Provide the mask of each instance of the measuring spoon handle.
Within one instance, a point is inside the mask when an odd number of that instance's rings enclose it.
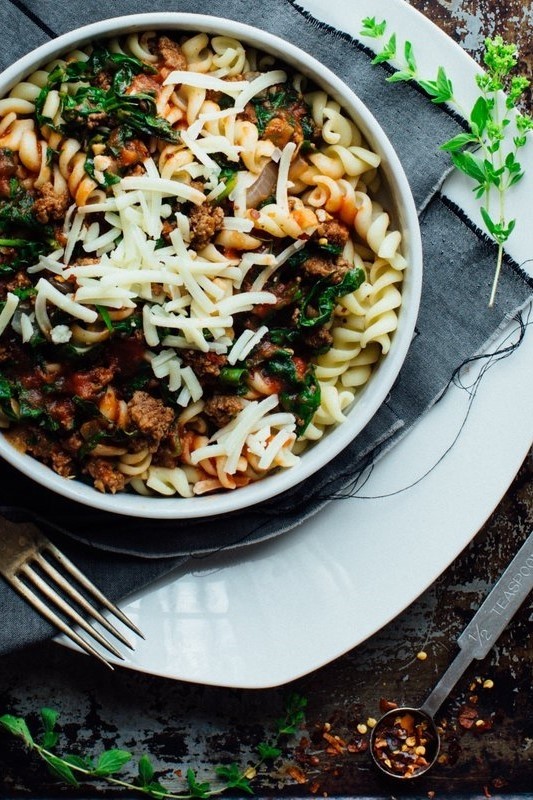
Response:
[[[485,657],[533,588],[533,530],[498,580],[484,601],[458,639],[459,653],[430,694],[422,706],[422,710],[432,717],[446,698],[464,672],[474,659],[481,659]]]
[[[458,644],[461,649],[470,653],[473,659],[481,659],[485,657],[517,611],[520,606],[533,588],[533,530],[496,583],[493,588],[458,639]]]

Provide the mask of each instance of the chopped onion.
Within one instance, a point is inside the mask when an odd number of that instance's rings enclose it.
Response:
[[[256,181],[247,189],[246,198],[247,208],[256,208],[262,202],[274,194],[276,189],[278,172],[278,165],[270,160],[263,169]]]

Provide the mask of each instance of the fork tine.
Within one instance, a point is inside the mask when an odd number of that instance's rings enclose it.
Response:
[[[109,642],[96,630],[71,606],[45,581],[41,577],[29,564],[25,564],[19,570],[18,576],[24,576],[43,594],[60,609],[63,613],[69,617],[80,627],[84,630],[101,645],[115,656],[123,660],[123,657],[117,649]]]
[[[94,619],[98,622],[126,646],[133,650],[133,646],[123,634],[115,628],[113,624],[87,601],[85,597],[70,583],[64,577],[61,573],[40,554],[33,559],[55,582],[59,587],[77,603]]]
[[[24,598],[34,606],[34,608],[80,647],[89,654],[94,656],[112,670],[115,669],[104,657],[79,635],[74,631],[37,596],[34,592],[15,576],[11,576],[10,582]]]
[[[79,583],[84,588],[104,607],[113,613],[119,620],[140,637],[144,639],[144,635],[132,621],[95,586],[68,558],[51,543],[49,541],[44,549],[51,553],[57,560]]]

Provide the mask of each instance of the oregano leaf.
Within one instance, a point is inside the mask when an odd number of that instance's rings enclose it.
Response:
[[[409,71],[403,70],[398,70],[386,78],[386,81],[390,83],[394,83],[402,81],[409,81],[413,79],[413,75]]]
[[[23,739],[26,745],[30,747],[35,743],[26,722],[23,718],[14,716],[7,714],[0,717],[0,725],[12,734]]]
[[[258,754],[262,760],[272,760],[278,758],[281,754],[281,750],[274,746],[264,742],[262,742],[257,746],[257,750]]]
[[[42,723],[46,732],[53,731],[56,725],[59,715],[59,713],[55,710],[47,707],[43,707],[40,711]]]
[[[239,789],[249,794],[253,794],[249,779],[242,773],[238,765],[233,763],[228,766],[220,766],[216,768],[216,773],[225,783],[227,788],[232,789]]]
[[[41,739],[41,745],[44,749],[49,750],[53,749],[57,745],[59,738],[58,732],[53,731],[45,731],[45,732]]]
[[[440,95],[443,99],[443,101],[451,100],[453,96],[453,86],[451,81],[448,77],[444,69],[441,65],[438,69],[437,76],[436,84]]]
[[[410,71],[414,75],[417,69],[412,43],[410,41],[406,41],[404,47],[404,56]]]
[[[438,96],[439,92],[436,82],[431,80],[418,79],[418,84],[426,93],[432,97]]]
[[[472,109],[470,119],[473,131],[475,132],[477,136],[481,137],[485,130],[489,119],[489,108],[486,99],[481,95],[476,101]]]
[[[461,172],[476,180],[481,184],[484,184],[486,180],[486,175],[483,162],[467,151],[468,152],[452,152],[451,157],[454,164]]]
[[[514,174],[509,182],[509,187],[516,185],[519,181],[521,181],[524,176],[524,171]]]
[[[127,763],[132,759],[131,753],[118,749],[111,749],[103,752],[98,758],[94,772],[97,775],[103,776],[112,774],[117,772]]]
[[[71,766],[90,771],[94,771],[94,765],[91,759],[75,754],[67,754],[62,756],[62,760],[69,764]]]
[[[79,786],[79,784],[69,765],[62,759],[52,754],[44,754],[43,752],[42,757],[46,763],[50,772],[55,776],[58,777],[73,786]]]
[[[453,152],[461,149],[467,145],[473,143],[477,141],[477,137],[472,134],[466,133],[461,133],[441,145],[440,148],[441,150],[446,151]]]
[[[375,56],[371,63],[373,64],[377,64],[391,60],[396,56],[396,35],[392,34],[382,51]]]
[[[480,210],[483,220],[488,231],[493,235],[495,228],[495,224],[489,214],[487,210],[484,206],[481,206]]]
[[[377,22],[375,17],[367,17],[362,20],[362,28],[360,32],[360,35],[372,38],[379,38],[384,35],[387,24],[385,20],[379,23]]]
[[[169,795],[169,793],[158,781],[154,781],[144,787],[143,787],[152,797],[159,798],[163,798]]]
[[[142,755],[139,760],[138,767],[138,773],[140,784],[143,786],[147,786],[152,782],[154,775],[154,769],[150,760],[148,756]]]
[[[193,797],[204,798],[208,797],[210,792],[211,786],[208,781],[200,783],[197,779],[196,773],[190,767],[186,774],[186,780],[190,792]]]

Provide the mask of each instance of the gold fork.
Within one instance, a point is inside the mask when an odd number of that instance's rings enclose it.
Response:
[[[109,611],[134,633],[143,638],[143,634],[117,606],[108,600],[98,588],[30,522],[15,523],[0,515],[0,574],[44,617],[81,648],[113,669],[112,665],[72,626],[76,626],[116,657],[123,660],[123,656],[113,644],[89,623],[87,617],[97,622],[123,644],[133,650],[132,644],[93,604]]]

